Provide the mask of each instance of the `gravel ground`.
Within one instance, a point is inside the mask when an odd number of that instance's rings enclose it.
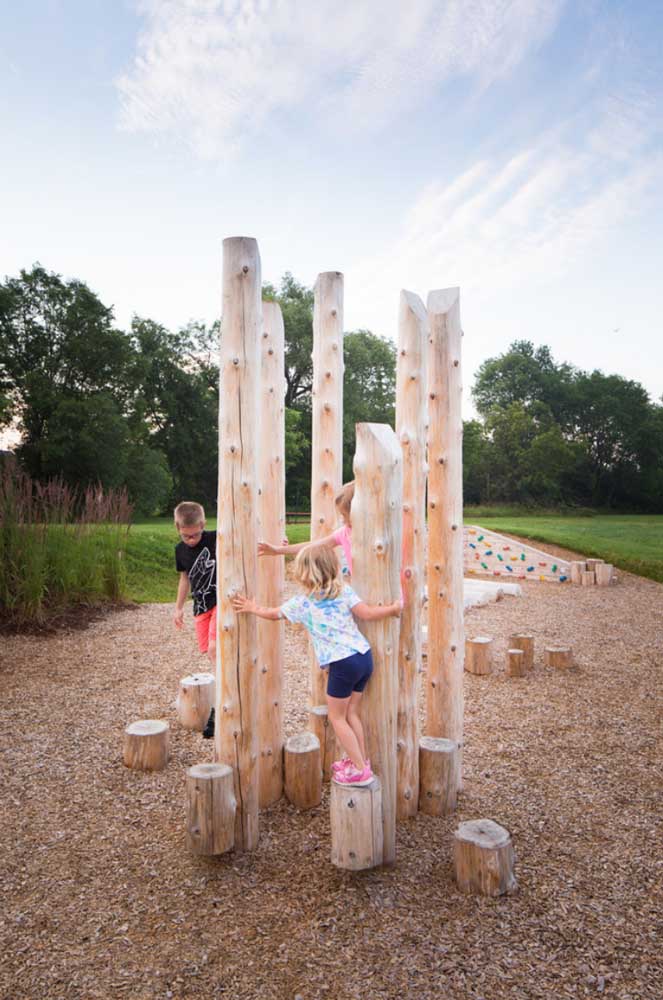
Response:
[[[660,705],[663,646],[663,585],[620,572],[618,586],[598,590],[532,582],[521,597],[467,612],[467,634],[495,636],[495,673],[488,677],[465,676],[466,717],[465,788],[452,818],[419,817],[399,825],[396,867],[351,875],[330,865],[327,792],[320,808],[303,814],[284,802],[261,814],[260,849],[249,855],[200,860],[184,849],[183,779],[186,766],[212,758],[211,743],[179,728],[173,707],[178,678],[204,665],[193,651],[193,633],[175,634],[169,605],[149,605],[112,614],[81,630],[48,637],[3,637],[0,688],[2,786],[0,888],[0,996],[9,1000],[53,998],[232,998],[236,1000],[372,1000],[378,998],[521,1000],[595,996],[633,1000],[661,1000],[663,990],[660,796],[661,792]],[[452,834],[459,821],[491,817],[512,832],[519,892],[496,900],[461,895],[452,881]],[[146,774],[124,769],[120,755],[123,726],[144,717],[167,718],[171,724],[171,760],[164,773]],[[304,727],[307,674],[304,635],[288,631],[286,735]],[[525,679],[507,679],[503,664],[508,634],[528,630],[536,635],[535,671]],[[571,643],[577,666],[564,674],[543,666],[543,645]]]

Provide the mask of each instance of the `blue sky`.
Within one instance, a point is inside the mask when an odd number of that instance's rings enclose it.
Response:
[[[4,19],[0,39],[0,109],[3,146],[0,193],[0,277],[39,261],[49,269],[87,281],[126,328],[134,312],[175,328],[191,319],[214,320],[221,300],[221,239],[232,234],[258,238],[264,279],[277,282],[286,269],[309,285],[321,270],[345,272],[345,325],[395,337],[400,288],[420,293],[458,283],[461,288],[467,416],[471,415],[469,388],[478,365],[519,337],[550,345],[556,359],[640,380],[655,399],[663,395],[663,128],[662,101],[663,1],[574,0],[353,0],[352,4],[328,0],[27,0]]]

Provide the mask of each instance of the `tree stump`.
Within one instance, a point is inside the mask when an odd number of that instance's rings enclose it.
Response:
[[[317,736],[311,732],[305,732],[289,738],[284,745],[284,789],[287,799],[299,809],[311,809],[320,804],[322,792],[322,776],[320,743]]]
[[[184,728],[203,732],[215,702],[215,676],[207,671],[186,676],[180,682],[177,700],[177,711],[179,722]]]
[[[508,649],[506,655],[507,673],[509,677],[524,677],[527,673],[527,668],[525,658],[525,652],[521,649]]]
[[[457,794],[457,766],[458,746],[453,740],[424,736],[419,740],[419,773],[420,777],[419,796],[419,810],[426,815],[439,816],[453,812],[456,806]]]
[[[572,561],[570,564],[570,579],[573,584],[581,584],[581,577],[583,572],[587,570],[587,565],[585,561]]]
[[[331,776],[331,764],[336,760],[339,753],[339,749],[334,731],[328,717],[328,710],[326,705],[319,705],[310,709],[309,716],[309,729],[318,738],[320,746],[323,781],[329,781]]]
[[[186,801],[187,805],[186,836],[187,848],[196,855],[210,856],[224,853],[234,848],[236,801],[234,791],[234,781],[232,769],[226,764],[205,763],[190,767],[186,773]]]
[[[518,885],[513,870],[515,858],[510,833],[489,818],[461,823],[454,835],[454,863],[455,879],[462,892],[475,893],[494,897],[514,891]]]
[[[492,670],[492,647],[493,639],[488,637],[477,637],[473,639],[467,639],[465,643],[465,670],[473,674],[482,675],[490,674]]]
[[[544,653],[544,662],[548,666],[560,669],[567,669],[573,665],[572,649],[569,647],[546,647]]]
[[[581,584],[583,587],[592,586],[596,583],[596,579],[594,570],[588,570],[581,573]]]
[[[360,787],[340,784],[332,780],[330,802],[331,840],[331,861],[337,867],[353,871],[377,867],[383,863],[382,789],[379,778],[374,777],[369,785]]]
[[[613,564],[602,563],[595,566],[595,572],[596,584],[603,587],[610,586],[613,581]]]
[[[164,769],[168,761],[169,739],[169,724],[160,720],[141,720],[129,724],[125,730],[123,752],[123,761],[126,767],[139,770],[158,771]]]
[[[586,564],[587,571],[596,571],[597,566],[604,564],[604,559],[592,558],[591,559],[587,559]]]
[[[522,650],[524,654],[525,671],[531,671],[534,666],[534,634],[517,633],[510,636],[508,649],[513,650]]]

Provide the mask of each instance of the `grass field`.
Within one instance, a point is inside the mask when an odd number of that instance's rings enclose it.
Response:
[[[465,514],[465,523],[478,523],[486,527],[538,541],[554,543],[588,556],[602,558],[620,568],[663,582],[663,516],[605,515],[563,516],[551,514],[534,515],[509,512],[509,507],[496,510],[468,508]],[[174,601],[177,584],[177,576],[174,565],[174,546],[178,540],[170,519],[155,518],[132,524],[127,551],[127,582],[129,599],[140,603]],[[291,542],[305,541],[309,536],[308,524],[296,524],[287,526],[287,535]],[[213,530],[217,523],[211,518],[206,526]]]

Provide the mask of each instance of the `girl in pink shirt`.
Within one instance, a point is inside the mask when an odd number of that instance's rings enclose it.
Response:
[[[258,542],[258,555],[296,554],[306,546],[330,548],[338,546],[342,548],[349,574],[352,575],[352,562],[350,510],[356,484],[352,481],[343,485],[335,500],[336,508],[343,522],[342,526],[330,534],[312,542],[276,545],[266,542]]]

